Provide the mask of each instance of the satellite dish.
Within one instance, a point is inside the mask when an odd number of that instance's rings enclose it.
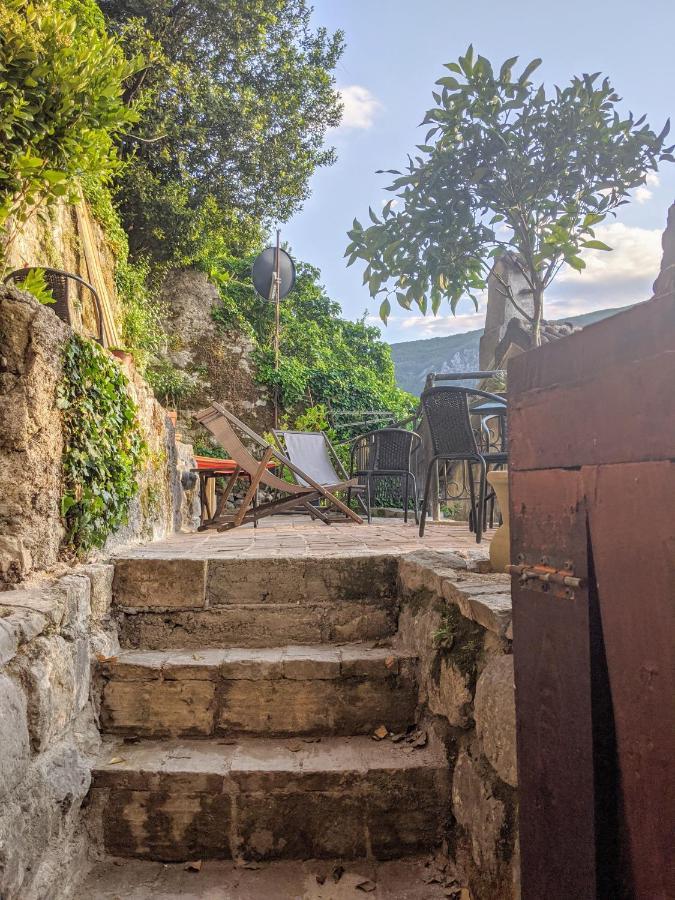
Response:
[[[252,280],[257,293],[264,298],[275,301],[274,281],[277,264],[277,253],[278,257],[279,290],[278,300],[284,299],[293,288],[296,278],[295,264],[288,253],[279,247],[268,247],[257,256],[252,267]]]

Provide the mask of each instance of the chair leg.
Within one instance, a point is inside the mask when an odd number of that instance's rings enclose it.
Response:
[[[366,478],[366,493],[367,515],[368,524],[371,524],[372,520],[371,511],[371,479],[369,475]]]
[[[481,458],[479,464],[480,470],[479,475],[480,479],[479,486],[479,494],[478,505],[476,515],[476,542],[480,543],[482,539],[485,509],[485,491],[487,482],[486,479],[486,466],[485,461]]]
[[[407,473],[401,477],[404,482],[404,524],[407,524],[408,516],[408,506],[409,484],[409,477]]]
[[[415,476],[411,473],[409,473],[409,477],[412,479],[413,489],[414,511],[415,523],[419,525],[419,519],[418,496],[416,480]]]
[[[470,502],[469,525],[470,532],[477,532],[476,502],[474,476],[473,475],[472,461],[468,460],[466,462],[468,473],[469,482]]]
[[[431,480],[435,470],[435,460],[433,460],[428,467],[425,483],[425,487],[420,518],[419,529],[419,536],[422,537],[424,535],[427,510],[429,499],[429,495],[431,484]]]

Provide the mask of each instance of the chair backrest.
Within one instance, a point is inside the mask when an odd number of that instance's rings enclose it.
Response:
[[[463,454],[475,454],[479,453],[475,434],[470,420],[469,398],[473,396],[503,403],[503,398],[485,391],[457,386],[437,386],[426,389],[422,394],[420,400],[431,438],[433,455],[448,456],[459,456]]]
[[[289,459],[300,469],[321,485],[325,486],[339,484],[343,479],[336,471],[330,455],[330,448],[324,434],[320,432],[280,431],[274,431],[275,435],[282,439]],[[299,485],[308,486],[307,482],[297,474],[294,475]]]
[[[410,457],[414,442],[419,444],[420,438],[415,432],[401,428],[384,428],[367,433],[359,438],[359,442],[363,442],[358,451],[358,468],[372,472],[383,471],[398,471],[407,472],[410,468]]]
[[[76,275],[65,271],[48,267],[27,267],[11,272],[4,279],[4,283],[21,283],[32,270],[42,269],[46,283],[55,301],[51,308],[58,317],[69,325],[73,326],[73,320],[69,303],[69,285],[70,281],[80,284],[90,292],[93,300],[98,332],[95,340],[104,345],[106,337],[100,300],[94,287],[88,282]]]
[[[197,413],[194,418],[210,431],[228,454],[242,469],[250,474],[255,473],[260,466],[260,461],[255,458],[242,442],[234,430],[233,426],[219,405],[215,404]],[[294,493],[299,490],[299,486],[284,481],[272,472],[267,471],[261,476],[261,481],[270,488],[288,493]],[[270,447],[268,443],[251,431],[250,435],[262,447]],[[232,415],[232,420],[237,421]]]

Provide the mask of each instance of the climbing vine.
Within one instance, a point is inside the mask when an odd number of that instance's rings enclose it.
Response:
[[[117,364],[97,344],[74,335],[66,346],[64,356],[63,377],[59,387],[57,405],[63,412],[63,489],[61,512],[67,531],[67,541],[73,549],[80,552],[103,545],[110,533],[126,522],[129,504],[137,491],[137,472],[146,450],[136,419],[136,406],[128,394],[128,382]]]

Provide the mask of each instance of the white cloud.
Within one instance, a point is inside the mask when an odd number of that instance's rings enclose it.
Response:
[[[646,183],[640,186],[634,191],[633,198],[638,204],[643,204],[647,202],[652,198],[653,194],[652,188],[658,187],[660,180],[658,174],[654,172],[649,172],[646,177]]]
[[[613,248],[611,252],[594,250],[583,251],[582,255],[586,263],[586,267],[580,274],[570,267],[563,267],[555,283],[559,284],[574,283],[576,292],[585,292],[592,289],[617,285],[632,286],[653,281],[659,270],[662,250],[660,229],[648,229],[616,223],[611,223],[595,229],[596,238],[604,242]]]
[[[374,123],[375,116],[382,108],[382,104],[366,87],[359,85],[349,85],[338,89],[344,108],[340,127],[355,129],[369,129]]]

